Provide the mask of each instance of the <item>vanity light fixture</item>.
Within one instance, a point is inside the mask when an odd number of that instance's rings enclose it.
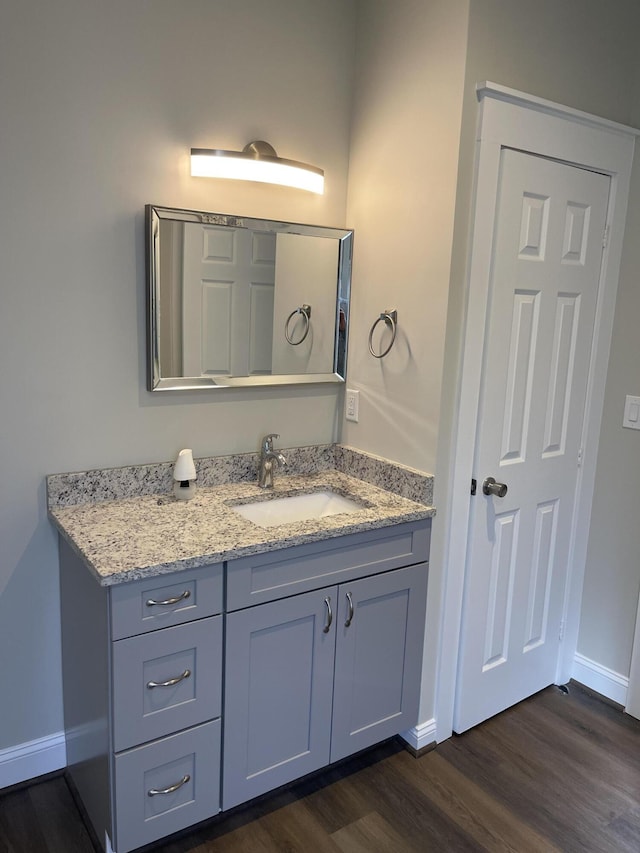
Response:
[[[226,178],[271,183],[303,189],[319,194],[324,193],[324,172],[319,168],[296,161],[278,157],[274,148],[267,142],[261,140],[248,143],[241,152],[216,149],[191,148],[191,175],[199,177]]]

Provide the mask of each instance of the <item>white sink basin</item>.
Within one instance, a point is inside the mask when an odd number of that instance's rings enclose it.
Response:
[[[232,506],[233,510],[257,525],[263,527],[271,527],[289,523],[322,518],[343,513],[348,513],[362,509],[362,505],[354,500],[328,490],[279,498],[264,499],[250,503]]]

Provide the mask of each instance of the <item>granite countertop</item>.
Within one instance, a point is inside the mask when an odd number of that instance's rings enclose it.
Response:
[[[339,471],[327,470],[313,474],[278,476],[274,490],[265,491],[251,482],[235,482],[200,487],[191,501],[179,501],[167,493],[145,494],[118,499],[48,507],[50,516],[62,534],[94,572],[101,585],[106,586],[156,575],[384,527],[400,523],[427,519],[436,513],[432,507],[401,496]],[[352,498],[362,504],[362,509],[329,517],[263,528],[245,519],[230,507],[234,504],[327,489]]]

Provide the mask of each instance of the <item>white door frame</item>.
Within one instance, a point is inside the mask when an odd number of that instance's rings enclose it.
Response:
[[[473,213],[465,302],[464,334],[456,400],[450,469],[451,501],[445,511],[444,594],[437,695],[437,741],[450,737],[452,727],[470,511],[470,482],[472,477],[490,280],[492,248],[501,151],[505,146],[601,172],[611,177],[610,206],[607,217],[609,240],[604,252],[589,373],[583,436],[583,464],[579,471],[564,609],[564,633],[556,679],[561,684],[571,677],[579,626],[579,619],[605,382],[612,330],[634,144],[638,130],[488,82],[477,85],[477,95],[480,102],[475,167]]]
[[[625,711],[636,718],[640,719],[640,601],[639,601],[635,627],[633,647],[630,668],[630,672],[626,696]]]

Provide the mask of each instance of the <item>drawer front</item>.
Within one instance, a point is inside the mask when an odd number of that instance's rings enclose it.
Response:
[[[111,619],[112,639],[116,640],[210,616],[222,612],[223,596],[223,564],[215,564],[110,587]]]
[[[227,565],[227,612],[369,575],[378,573],[428,560],[430,540],[431,520],[404,524],[277,551],[229,561]]]
[[[113,718],[114,748],[117,752],[219,716],[221,711],[222,661],[222,616],[217,616],[147,634],[113,642]]]
[[[125,853],[217,814],[220,810],[220,720],[216,720],[180,733],[117,755],[115,761],[116,846],[118,853]]]

